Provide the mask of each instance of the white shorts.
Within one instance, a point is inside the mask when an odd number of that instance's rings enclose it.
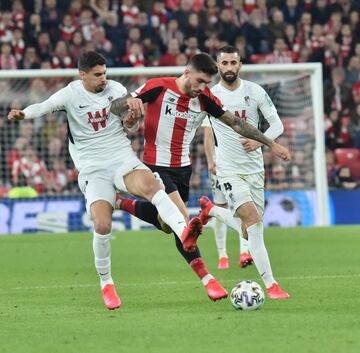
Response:
[[[110,203],[114,209],[116,195],[117,191],[122,192],[128,192],[124,182],[124,176],[125,176],[134,170],[144,169],[151,170],[134,155],[127,156],[126,161],[121,163],[117,162],[112,165],[88,168],[80,172],[78,179],[79,188],[84,195],[86,200],[86,208],[88,213],[90,214],[90,207],[92,203],[98,200],[104,200]]]
[[[222,192],[217,176],[212,174],[210,176],[213,199],[215,204],[222,205],[227,204],[227,200],[225,194]]]
[[[225,195],[230,209],[236,217],[236,210],[242,205],[247,202],[254,202],[261,216],[263,215],[264,211],[264,171],[259,173],[252,174],[246,175],[233,175],[229,176],[219,177],[220,186]]]

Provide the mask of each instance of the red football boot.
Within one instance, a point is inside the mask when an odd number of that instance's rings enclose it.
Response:
[[[215,278],[211,279],[210,279],[208,283],[205,287],[207,291],[207,293],[209,297],[212,301],[216,301],[227,297],[228,296],[228,292],[223,288]]]
[[[199,215],[199,217],[203,225],[206,225],[211,217],[209,214],[210,211],[214,206],[213,202],[206,196],[204,195],[198,201],[201,208],[202,209]]]
[[[113,310],[119,308],[121,304],[121,301],[117,293],[114,285],[112,284],[108,284],[103,288],[102,289],[102,295],[104,302],[106,306],[109,310]]]
[[[269,298],[272,299],[286,299],[290,297],[290,295],[286,292],[276,283],[274,283],[271,287],[267,289],[267,293]]]
[[[218,269],[224,270],[229,268],[229,258],[227,257],[221,257],[219,260],[218,265]]]
[[[253,263],[253,259],[251,255],[248,253],[244,253],[246,252],[242,253],[241,252],[239,259],[239,263],[238,263],[241,268],[244,268],[252,264]]]
[[[193,252],[196,250],[196,243],[198,238],[201,233],[202,229],[202,224],[199,217],[193,217],[195,218],[191,219],[187,226],[184,230],[182,234],[181,239],[183,246],[184,251]]]

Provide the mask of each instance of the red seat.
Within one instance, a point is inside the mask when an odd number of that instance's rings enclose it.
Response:
[[[360,179],[360,150],[355,148],[339,148],[335,150],[336,164],[340,167],[346,166],[350,168],[353,177]]]

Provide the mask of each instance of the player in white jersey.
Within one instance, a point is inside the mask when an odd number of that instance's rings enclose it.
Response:
[[[218,264],[218,269],[225,270],[229,268],[229,259],[226,248],[227,226],[233,228],[239,235],[239,260],[238,265],[243,268],[251,265],[253,260],[248,251],[248,241],[243,237],[239,217],[231,217],[222,220],[218,218],[214,218],[214,226],[213,224],[216,245],[219,259]],[[218,178],[216,174],[216,161],[212,128],[208,117],[203,120],[202,126],[204,129],[204,147],[208,168],[208,172],[211,182],[211,186],[214,204],[220,207],[227,208],[227,201],[226,196],[221,189]],[[206,202],[208,200],[204,198]]]
[[[241,219],[244,236],[248,239],[249,249],[259,273],[267,289],[268,297],[286,299],[290,296],[282,289],[274,279],[267,251],[264,244],[262,215],[264,211],[264,168],[261,148],[262,144],[256,141],[241,137],[225,124],[211,117],[210,121],[213,130],[217,164],[216,168],[220,186],[224,192],[230,207],[230,211],[216,206],[206,197],[201,197],[200,204],[202,208],[201,219],[206,222],[207,216],[214,216],[222,220],[229,219],[235,214]],[[217,85],[212,88],[212,93],[221,99],[227,109],[256,128],[259,126],[259,109],[270,126],[264,134],[271,139],[276,139],[283,131],[283,126],[272,101],[263,88],[258,84],[238,78],[241,67],[240,53],[236,47],[227,46],[218,51],[217,59],[221,80]]]
[[[165,192],[148,167],[143,164],[136,156],[124,131],[123,126],[132,129],[136,123],[137,119],[145,112],[141,101],[133,98],[127,99],[127,90],[119,83],[106,79],[106,60],[99,54],[95,52],[88,52],[81,55],[79,62],[79,68],[80,80],[75,80],[57,92],[41,103],[31,105],[23,110],[11,110],[8,116],[8,120],[19,120],[36,118],[51,112],[66,110],[69,126],[70,150],[75,164],[79,171],[79,186],[86,199],[86,207],[91,216],[94,226],[93,247],[95,258],[95,266],[100,278],[103,300],[108,309],[115,309],[121,306],[121,302],[114,285],[111,275],[111,250],[110,243],[112,223],[112,216],[117,190],[123,191],[150,201],[157,209],[161,217],[173,230],[180,239],[185,250],[190,251],[196,247],[196,240],[202,228],[199,218],[193,218],[188,225],[180,211]],[[117,116],[112,112],[112,101],[120,97],[125,97],[122,107],[117,104]]]

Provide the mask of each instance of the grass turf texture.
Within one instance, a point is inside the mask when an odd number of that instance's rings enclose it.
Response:
[[[213,303],[208,299],[200,282],[177,253],[173,239],[156,231],[128,232],[116,233],[112,242],[113,276],[123,303],[119,310],[109,312],[103,305],[93,262],[90,232],[61,235],[24,235],[0,236],[0,353],[35,352],[126,352],[198,352],[211,353],[240,352],[322,352],[351,353],[360,351],[360,263],[358,253],[360,246],[360,227],[266,229],[266,241],[276,278],[291,295],[291,300],[279,301],[266,299],[263,309],[253,312],[238,312],[233,309],[228,300]],[[228,235],[230,266],[228,271],[216,270],[217,258],[212,231],[207,230],[199,240],[203,255],[211,271],[229,291],[241,279],[253,279],[262,284],[253,265],[246,269],[237,268],[238,240],[234,233]]]

